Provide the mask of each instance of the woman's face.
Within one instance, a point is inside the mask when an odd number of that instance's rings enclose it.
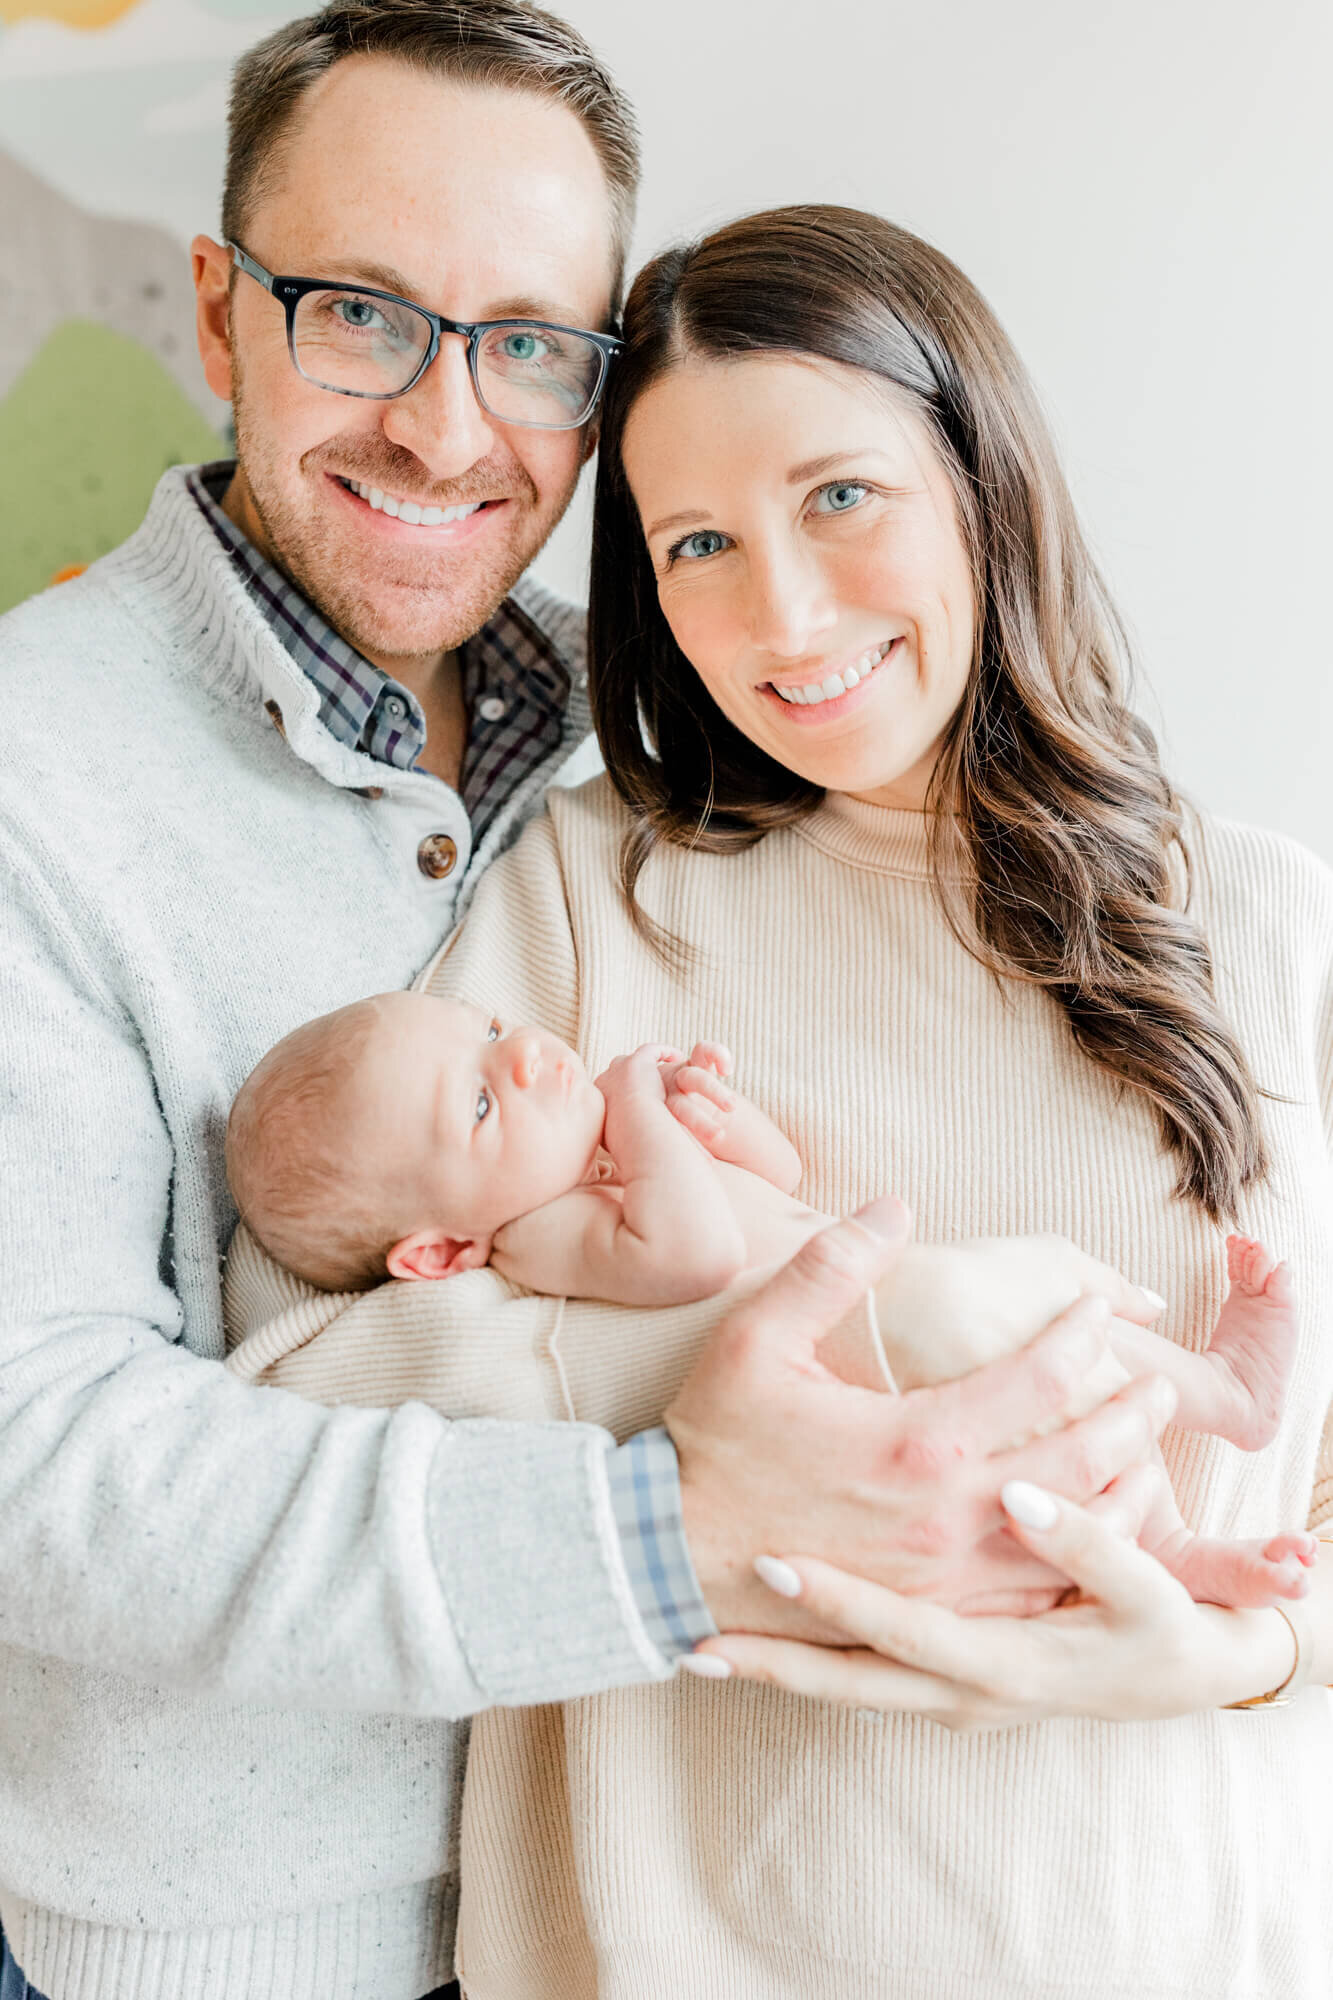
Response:
[[[766,353],[737,360],[689,359],[660,378],[638,399],[625,426],[624,461],[655,571],[661,607],[678,644],[719,707],[744,734],[784,766],[820,786],[884,805],[920,810],[945,731],[962,698],[973,660],[974,593],[951,485],[924,427],[879,380],[835,364]]]

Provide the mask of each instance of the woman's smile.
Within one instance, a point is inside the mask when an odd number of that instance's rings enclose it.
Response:
[[[823,663],[806,679],[799,681],[779,679],[761,683],[760,691],[776,699],[791,712],[788,719],[805,727],[843,717],[860,704],[891,659],[902,656],[903,644],[901,636],[879,642],[840,669]]]

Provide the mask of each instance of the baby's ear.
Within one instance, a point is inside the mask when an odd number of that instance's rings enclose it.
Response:
[[[440,1231],[420,1231],[396,1243],[387,1253],[386,1264],[391,1277],[407,1280],[437,1280],[450,1277],[467,1269],[481,1267],[489,1260],[492,1239],[455,1239]]]

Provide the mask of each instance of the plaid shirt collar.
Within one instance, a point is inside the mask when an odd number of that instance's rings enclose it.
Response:
[[[222,511],[221,501],[235,469],[232,461],[197,467],[187,475],[187,487],[275,634],[319,693],[321,722],[338,741],[399,769],[415,768],[425,747],[426,731],[421,709],[412,693],[363,658]],[[558,748],[571,685],[568,669],[541,631],[513,600],[506,600],[483,628],[458,650],[468,730],[460,790],[478,841],[509,793]]]

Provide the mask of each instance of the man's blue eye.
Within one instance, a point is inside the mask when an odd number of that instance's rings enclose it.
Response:
[[[336,314],[347,326],[359,329],[369,328],[381,316],[376,308],[368,300],[351,297],[336,300],[334,308]]]
[[[475,1118],[474,1122],[479,1123],[488,1115],[492,1105],[492,1100],[488,1090],[482,1089],[478,1095],[475,1112]]]
[[[682,556],[687,560],[701,560],[719,553],[726,544],[726,537],[717,531],[705,530],[695,532],[676,543],[669,553],[670,561]]]

